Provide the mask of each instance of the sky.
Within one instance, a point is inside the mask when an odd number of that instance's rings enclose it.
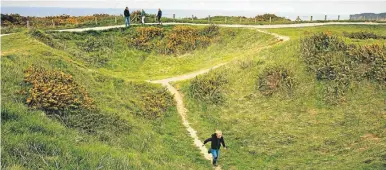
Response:
[[[296,12],[303,13],[315,13],[320,14],[324,13],[329,14],[348,14],[369,12],[376,13],[386,12],[386,0],[364,1],[332,0],[319,1],[307,0],[290,1],[290,0],[271,1],[263,0],[131,0],[127,1],[115,0],[96,0],[82,1],[70,0],[66,1],[52,0],[31,1],[27,0],[22,1],[6,0],[2,0],[1,3],[2,7],[52,7],[75,8],[121,8],[128,5],[131,8],[138,8],[155,9],[159,8],[166,9],[178,9],[201,10],[227,10],[267,12],[275,13],[273,12],[291,13]]]

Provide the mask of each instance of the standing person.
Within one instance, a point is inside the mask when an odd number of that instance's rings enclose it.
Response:
[[[221,144],[223,145],[224,149],[226,149],[225,142],[224,143],[224,138],[222,136],[222,132],[219,130],[215,130],[217,131],[213,134],[212,134],[211,138],[206,139],[203,145],[204,147],[207,142],[211,141],[211,145],[210,152],[212,154],[213,158],[213,162],[212,162],[214,166],[217,166],[217,160],[219,156]]]
[[[128,27],[130,26],[130,12],[128,7],[126,7],[124,11],[125,22],[125,26]]]
[[[162,12],[160,8],[158,10],[157,16],[157,20],[159,24],[163,24],[161,22]]]
[[[142,8],[141,12],[142,24],[143,26],[145,23],[145,16],[146,14],[144,10]]]

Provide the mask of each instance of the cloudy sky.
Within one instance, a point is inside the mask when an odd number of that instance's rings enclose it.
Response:
[[[122,6],[128,6],[132,8],[137,8],[154,9],[158,8],[167,9],[178,9],[201,10],[236,10],[238,11],[243,10],[248,11],[269,12],[273,13],[278,12],[286,12],[291,13],[295,12],[300,13],[341,14],[349,14],[369,12],[377,13],[386,12],[386,0],[365,1],[331,0],[320,1],[306,0],[299,0],[295,1],[287,0],[274,1],[262,0],[130,0],[126,1],[116,0],[100,0],[78,1],[74,0],[62,1],[50,1],[46,0],[36,1],[23,1],[1,0],[2,7],[52,7],[75,8],[122,8]]]

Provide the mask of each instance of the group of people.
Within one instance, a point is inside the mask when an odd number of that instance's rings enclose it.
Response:
[[[124,11],[125,23],[126,27],[129,27],[130,25],[130,12],[128,7],[126,7]],[[158,24],[162,24],[161,22],[162,12],[160,8],[159,7],[158,12],[156,16]],[[144,10],[142,9],[140,14],[141,18],[141,22],[144,26],[145,23],[145,20],[146,14]]]

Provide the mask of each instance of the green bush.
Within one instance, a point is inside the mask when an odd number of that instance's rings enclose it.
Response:
[[[379,82],[379,83],[383,83],[386,82],[386,47],[375,44],[371,45],[363,45],[351,46],[351,47],[348,51],[348,56],[349,54],[351,60],[355,63],[355,67],[353,67],[354,73],[354,77],[359,78],[363,77],[371,80],[375,80]]]
[[[160,118],[164,116],[166,112],[170,107],[174,105],[173,98],[167,90],[168,89],[162,88],[164,89],[158,89],[155,91],[149,91],[142,94],[140,98],[140,102],[137,102],[137,106],[139,107],[137,114],[150,119]]]
[[[349,38],[356,39],[386,39],[386,36],[382,36],[376,35],[377,34],[370,32],[366,32],[363,31],[359,32],[354,32],[350,33],[344,32],[343,35]]]
[[[281,89],[286,90],[291,94],[293,90],[295,85],[294,76],[292,72],[285,68],[280,66],[276,66],[272,67],[268,67],[264,69],[263,73],[258,76],[257,85],[258,85],[258,89],[262,94],[266,96],[270,96]]]
[[[214,37],[220,34],[219,29],[220,29],[219,26],[212,24],[211,25],[206,27],[201,30],[201,35],[203,36],[210,37],[208,38]]]
[[[341,40],[336,36],[331,35],[327,33],[319,33],[305,38],[301,40],[301,55],[306,64],[309,69],[315,72],[319,69],[318,65],[321,60],[322,60],[320,56],[324,53],[328,52],[343,51],[347,48],[343,41]]]
[[[326,33],[319,33],[305,38],[301,40],[301,55],[306,64],[308,69],[315,74],[318,81],[331,81],[324,84],[329,86],[325,88],[326,96],[329,103],[337,104],[340,101],[344,101],[344,96],[351,82],[355,80],[359,81],[363,79],[374,80],[381,84],[386,82],[386,72],[385,68],[386,58],[386,48],[377,44],[371,45],[346,45],[339,37]]]
[[[192,80],[192,81],[189,87],[189,95],[193,98],[207,102],[213,104],[218,104],[222,103],[225,99],[225,98],[222,92],[223,90],[223,86],[228,83],[228,81],[224,72],[220,72],[216,71],[214,72],[210,72],[206,74],[198,76]]]
[[[51,35],[47,34],[44,32],[40,30],[36,30],[34,29],[29,32],[30,35],[38,40],[51,47],[59,49],[64,49],[64,45],[60,43],[58,42],[60,41],[55,40]]]

